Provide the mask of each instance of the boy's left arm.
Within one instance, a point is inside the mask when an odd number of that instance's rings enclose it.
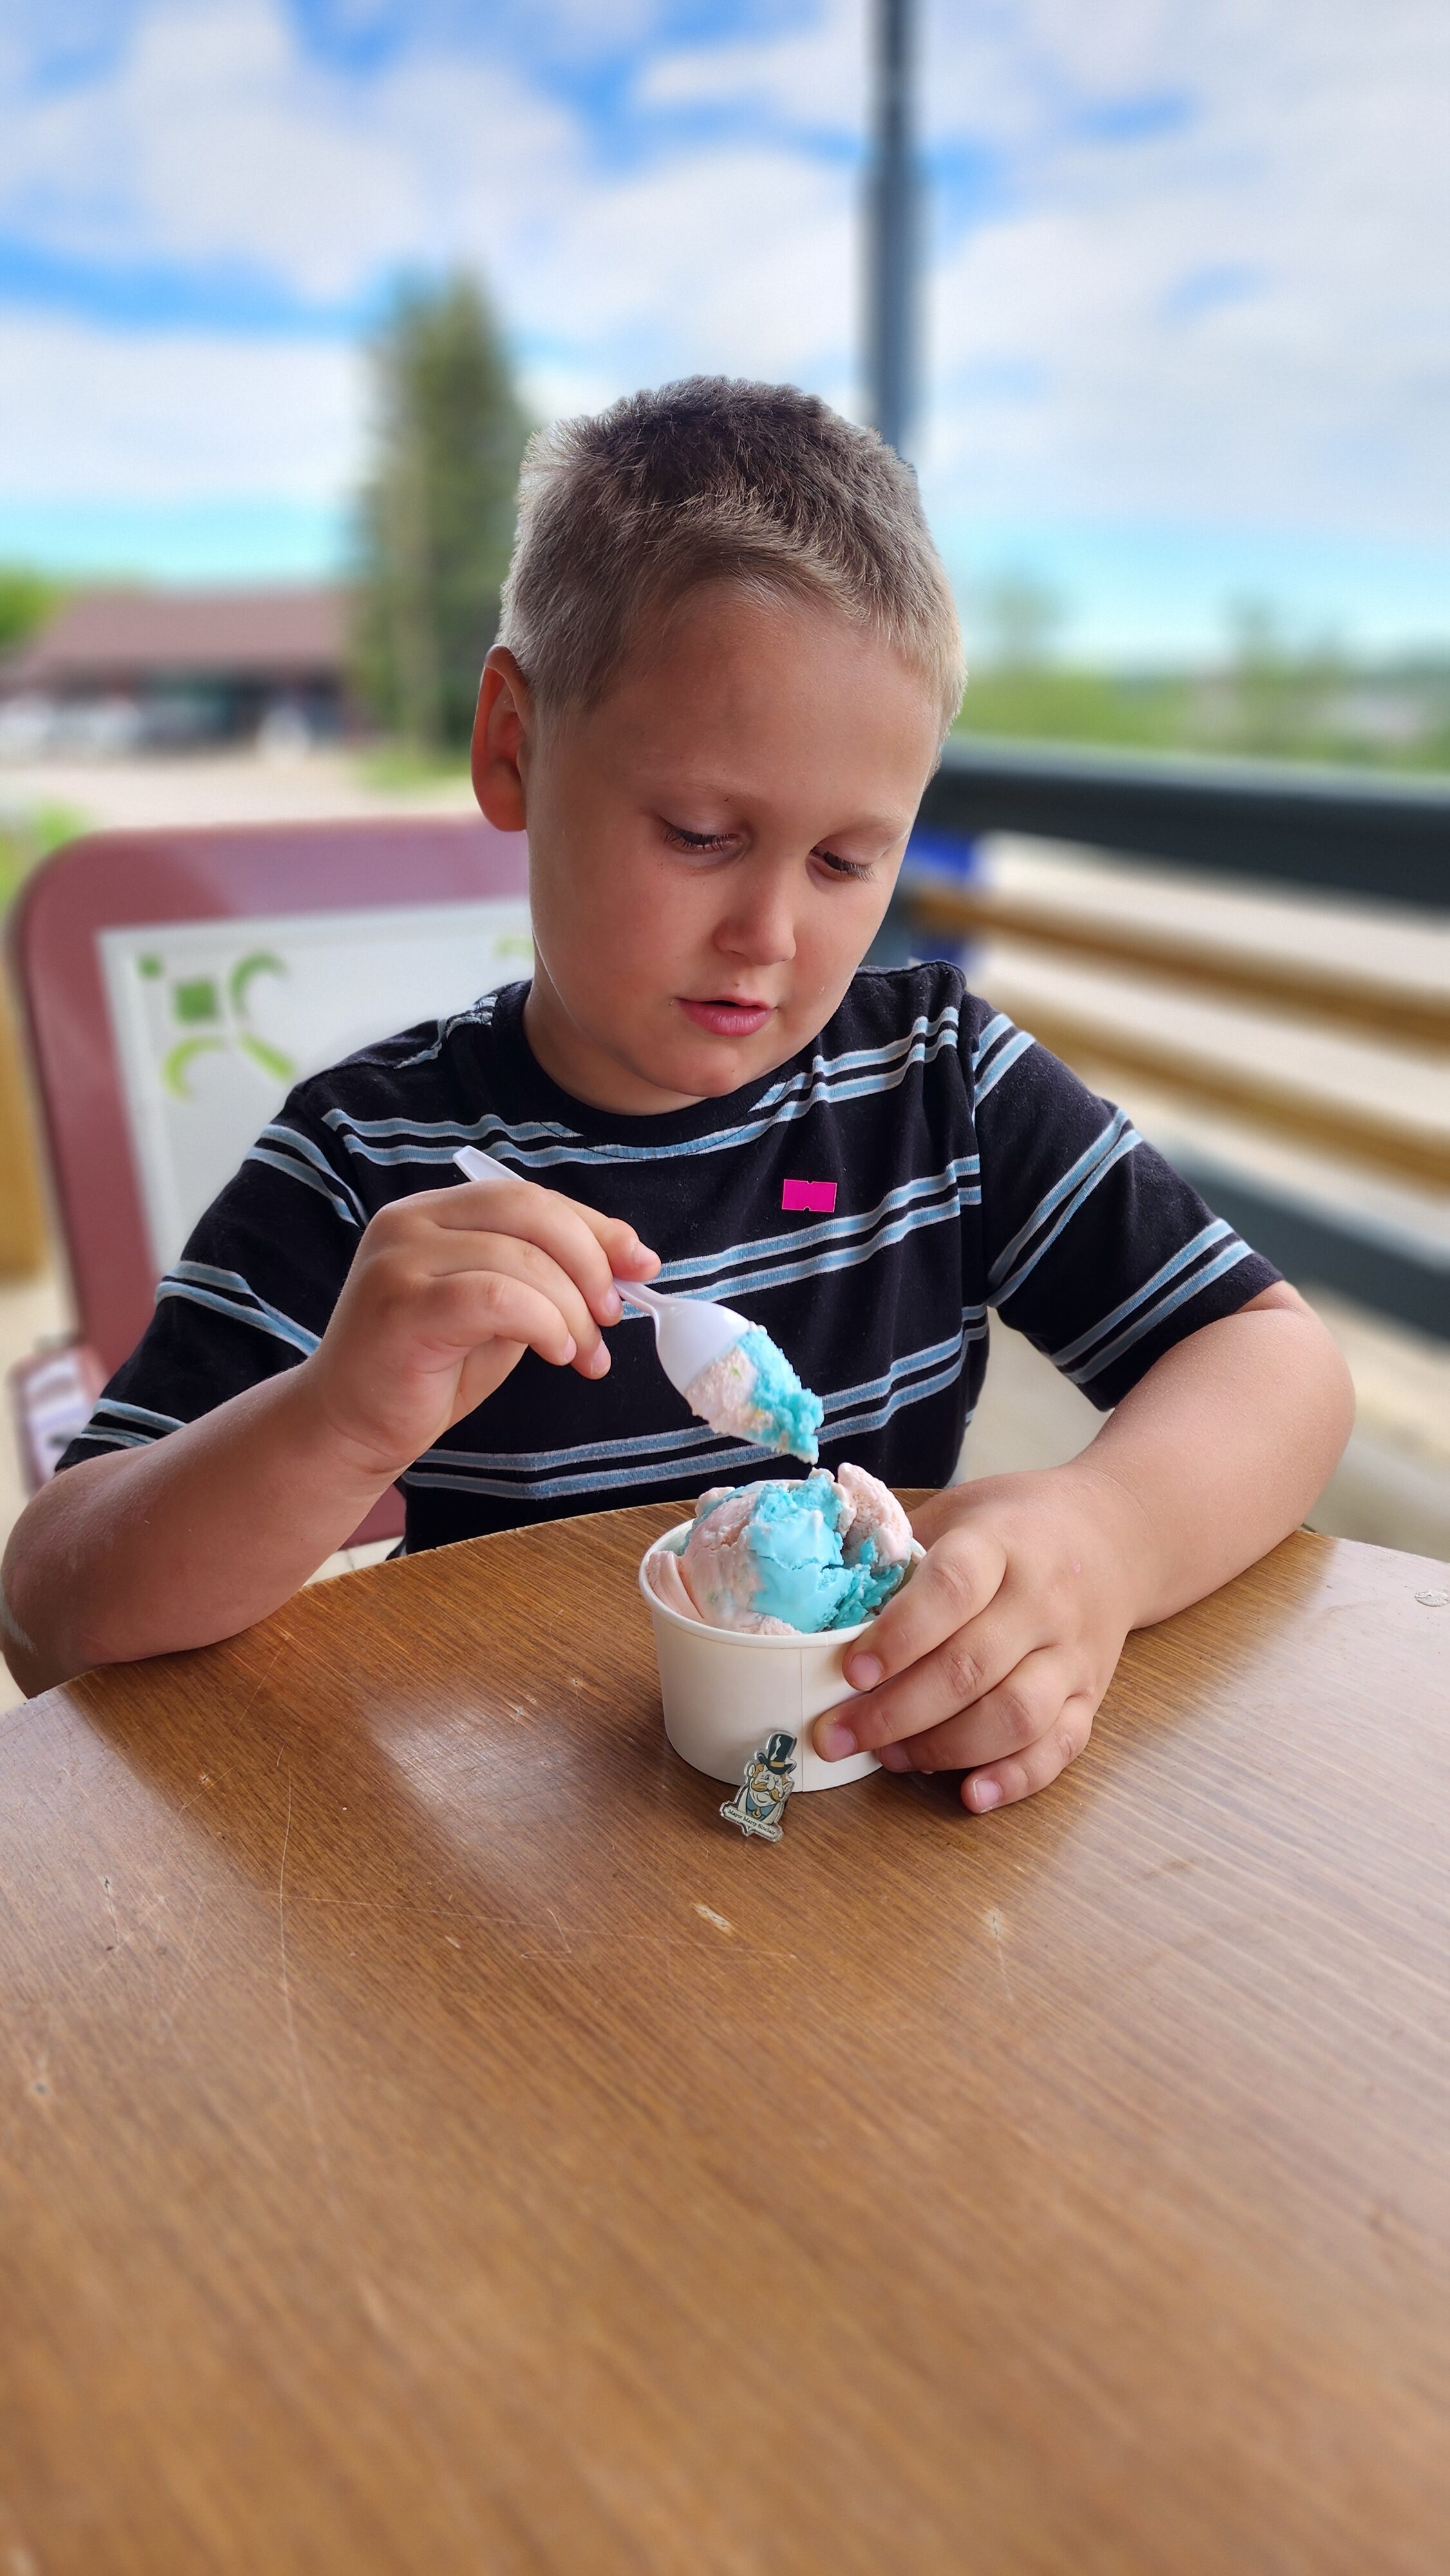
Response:
[[[847,1677],[863,1695],[816,1721],[815,1748],[830,1759],[873,1748],[890,1770],[966,1770],[962,1802],[980,1812],[1043,1788],[1083,1749],[1128,1632],[1170,1616],[1254,1562],[1301,1522],[1341,1455],[1354,1415],[1349,1373],[1331,1337],[1295,1290],[1280,1281],[1168,1350],[1125,1396],[1081,1457],[1057,1469],[987,1479],[942,1491],[913,1518],[928,1555],[846,1664]]]

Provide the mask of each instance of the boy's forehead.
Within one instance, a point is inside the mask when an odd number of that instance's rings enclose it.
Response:
[[[885,640],[826,603],[781,596],[753,596],[729,584],[711,583],[686,595],[628,652],[601,702],[601,713],[648,717],[662,737],[708,742],[745,718],[768,725],[773,716],[798,722],[803,708],[846,731],[859,723],[861,701],[882,698],[919,713],[933,730],[937,719],[932,684]]]
[[[744,652],[738,630],[717,659],[705,652],[658,653],[634,662],[596,709],[588,729],[607,764],[641,790],[747,801],[828,785],[868,822],[899,830],[901,807],[913,808],[938,747],[935,707],[926,682],[875,639],[850,632],[808,668],[787,635],[768,637],[781,653]]]

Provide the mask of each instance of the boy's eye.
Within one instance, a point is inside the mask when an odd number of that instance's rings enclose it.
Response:
[[[664,829],[666,837],[673,845],[690,851],[708,854],[715,853],[731,847],[733,836],[726,833],[699,833],[665,822]]]
[[[734,846],[737,836],[729,832],[712,833],[695,831],[664,821],[662,826],[666,839],[671,845],[694,854],[713,855],[728,851]],[[810,854],[835,876],[854,881],[868,880],[875,873],[870,866],[850,861],[822,847],[818,847]]]

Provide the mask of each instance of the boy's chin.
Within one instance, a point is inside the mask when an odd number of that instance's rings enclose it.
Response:
[[[723,1097],[771,1070],[792,1051],[782,1043],[780,1031],[772,1026],[750,1037],[735,1039],[716,1037],[661,1051],[660,1063],[650,1066],[648,1076],[661,1090],[706,1099]]]

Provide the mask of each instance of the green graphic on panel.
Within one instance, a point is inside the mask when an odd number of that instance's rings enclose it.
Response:
[[[251,1027],[250,991],[258,976],[286,977],[288,969],[273,952],[258,950],[240,958],[223,983],[211,975],[192,976],[171,984],[170,1017],[175,1027],[186,1032],[167,1048],[160,1067],[162,1084],[173,1098],[186,1103],[194,1098],[187,1076],[200,1055],[240,1051],[273,1081],[289,1082],[297,1070],[293,1059]],[[161,957],[149,954],[137,960],[139,974],[149,982],[163,979],[166,971]]]

